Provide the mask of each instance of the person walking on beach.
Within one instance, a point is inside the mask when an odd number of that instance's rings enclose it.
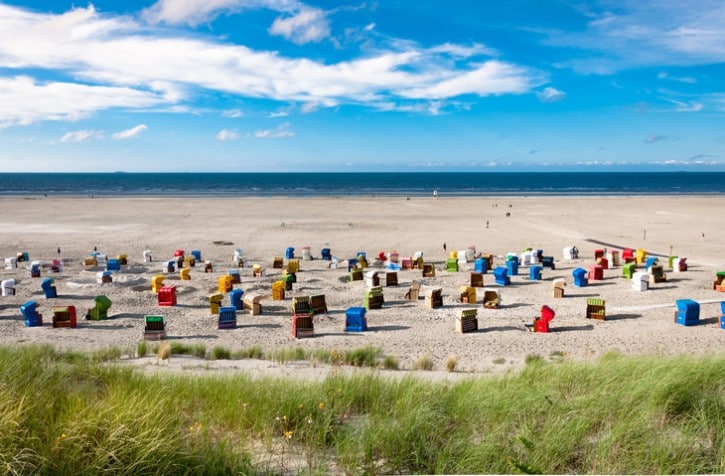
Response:
[[[444,255],[447,251],[447,247],[445,242],[443,243]]]

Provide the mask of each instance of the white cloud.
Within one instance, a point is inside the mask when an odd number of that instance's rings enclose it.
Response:
[[[537,96],[541,102],[549,103],[552,102],[557,102],[563,100],[565,97],[565,93],[552,87],[546,87],[541,92],[537,92]]]
[[[295,133],[291,129],[290,123],[281,123],[278,127],[274,129],[258,130],[253,133],[253,137],[260,139],[266,139],[287,138],[294,137]]]
[[[160,104],[164,101],[150,93],[121,87],[88,86],[80,84],[53,82],[39,85],[30,77],[21,76],[13,78],[0,78],[0,126],[28,125],[38,121],[74,121],[88,117],[96,110],[121,107],[126,108],[142,108]]]
[[[151,23],[164,23],[173,25],[186,24],[193,26],[213,20],[217,16],[223,13],[234,13],[248,9],[266,8],[276,11],[293,11],[299,9],[299,2],[294,0],[160,0],[143,12],[143,17]]]
[[[258,51],[242,46],[196,36],[187,38],[169,29],[148,29],[129,18],[102,16],[92,8],[75,9],[61,15],[39,14],[0,4],[0,70],[39,69],[62,72],[68,82],[41,83],[33,78],[0,78],[0,126],[27,124],[41,120],[74,120],[108,108],[151,109],[171,111],[190,110],[186,103],[199,91],[210,91],[295,104],[315,104],[319,107],[332,107],[342,104],[359,104],[373,106],[384,101],[406,99],[430,100],[447,99],[460,95],[521,94],[543,83],[541,75],[524,67],[500,61],[473,62],[472,58],[488,53],[486,48],[477,44],[467,46],[450,44],[425,49],[412,42],[397,42],[392,48],[349,60],[330,63],[303,58],[286,58],[276,52]],[[324,37],[326,21],[323,11],[308,8],[280,23],[280,29],[300,41]],[[295,3],[266,1],[278,8]],[[181,7],[182,3],[162,2],[156,5]],[[240,8],[248,4],[240,1],[233,4]]]
[[[95,139],[102,138],[103,135],[102,132],[91,130],[79,130],[64,134],[60,140],[60,142],[65,143],[75,143],[86,142],[90,140]]]
[[[223,117],[230,118],[239,118],[243,116],[243,112],[241,110],[237,109],[232,109],[234,110],[230,110],[224,111],[222,113]]]
[[[217,133],[216,138],[219,141],[228,141],[235,140],[239,138],[239,134],[235,131],[227,129],[222,129]]]
[[[278,17],[273,23],[269,30],[270,34],[281,36],[297,44],[303,44],[313,42],[318,42],[330,36],[330,27],[325,12],[319,9],[306,7],[291,16],[283,17]]]
[[[668,136],[664,135],[649,135],[649,136],[645,138],[644,142],[648,144],[652,144],[658,142],[663,141],[668,139]]]
[[[140,124],[135,127],[114,133],[112,136],[113,139],[120,140],[133,138],[137,136],[142,132],[149,128],[144,124]]]

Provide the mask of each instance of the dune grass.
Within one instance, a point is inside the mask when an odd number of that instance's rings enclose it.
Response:
[[[553,362],[533,358],[522,371],[497,377],[482,377],[454,383],[438,383],[412,377],[387,379],[370,372],[347,376],[334,373],[322,382],[267,378],[253,379],[247,375],[198,377],[183,375],[149,375],[77,353],[64,353],[47,346],[0,347],[0,471],[7,474],[125,474],[434,473],[725,473],[725,356],[700,357],[625,357],[611,353],[595,363]],[[354,362],[367,360],[373,349],[348,357]]]

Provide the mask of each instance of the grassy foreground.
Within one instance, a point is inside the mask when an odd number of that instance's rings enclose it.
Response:
[[[151,376],[127,368],[98,362],[89,355],[58,352],[47,346],[0,347],[0,472],[6,474],[269,474],[292,473],[332,474],[429,473],[725,473],[725,355],[703,358],[651,356],[633,358],[612,354],[593,364],[571,362],[549,363],[534,358],[523,371],[500,377],[481,377],[454,384],[436,383],[414,378],[386,379],[368,371],[352,377],[333,376],[321,382],[274,379],[251,379],[242,374],[231,377]]]

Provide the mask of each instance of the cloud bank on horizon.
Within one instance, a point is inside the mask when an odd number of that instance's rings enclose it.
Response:
[[[459,2],[446,6],[430,0],[348,4],[286,0],[168,0],[128,2],[101,0],[84,6],[55,2],[52,10],[40,1],[0,1],[0,163],[6,171],[185,170],[291,171],[298,170],[480,170],[544,167],[678,166],[725,170],[725,148],[721,131],[725,104],[725,29],[725,4],[716,0],[644,3],[605,0],[576,5],[561,1]]]

